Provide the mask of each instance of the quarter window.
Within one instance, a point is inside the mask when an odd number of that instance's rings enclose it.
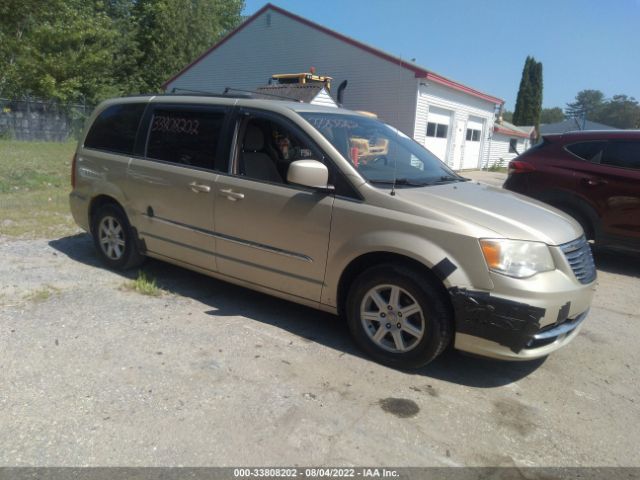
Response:
[[[136,136],[140,121],[146,106],[145,104],[121,104],[109,107],[99,114],[90,129],[85,139],[84,146],[88,148],[118,153],[131,154],[133,153]]]
[[[594,141],[590,142],[582,142],[569,145],[565,147],[569,152],[582,159],[588,161],[598,163],[600,162],[600,157],[606,143],[602,141]]]
[[[225,117],[225,113],[221,111],[207,111],[183,109],[159,109],[154,112],[151,122],[147,150],[147,157],[190,167],[209,169],[214,169],[214,162]]]
[[[426,136],[428,137],[447,138],[448,129],[448,125],[444,124],[440,124],[432,122],[427,122],[427,129]]]
[[[617,167],[633,169],[640,169],[640,142],[609,142],[605,149],[601,163]]]

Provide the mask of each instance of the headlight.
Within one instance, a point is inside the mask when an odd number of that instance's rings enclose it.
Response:
[[[540,242],[521,241],[501,239],[481,239],[480,243],[483,254],[487,264],[490,270],[498,273],[517,278],[523,278],[530,277],[538,273],[554,270],[555,266],[551,254],[547,245]]]

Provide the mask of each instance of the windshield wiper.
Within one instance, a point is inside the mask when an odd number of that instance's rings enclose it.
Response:
[[[387,180],[379,180],[369,179],[369,182],[376,184],[393,185],[419,186],[423,186],[427,183],[421,182],[413,182],[406,178],[399,178],[395,180],[395,183],[393,179]]]
[[[454,182],[463,182],[468,180],[466,179],[461,177],[450,175],[444,175],[432,181],[428,182],[428,185],[436,185],[449,183]]]

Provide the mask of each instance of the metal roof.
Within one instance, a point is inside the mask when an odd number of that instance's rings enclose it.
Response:
[[[494,125],[494,132],[502,134],[509,136],[514,136],[524,138],[530,138],[532,134],[536,127],[530,126],[517,126],[511,123],[507,122],[503,120],[499,124],[497,121]]]
[[[539,130],[541,135],[556,134],[560,134],[572,131],[578,131],[583,130],[587,131],[592,130],[616,130],[616,128],[603,124],[586,120],[583,128],[581,119],[575,118],[571,118],[560,122],[549,124],[540,124]]]

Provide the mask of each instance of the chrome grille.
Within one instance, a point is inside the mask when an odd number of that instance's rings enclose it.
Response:
[[[585,284],[591,283],[596,277],[596,270],[590,246],[583,235],[576,240],[560,245],[560,247],[564,254],[576,277],[580,283]]]

